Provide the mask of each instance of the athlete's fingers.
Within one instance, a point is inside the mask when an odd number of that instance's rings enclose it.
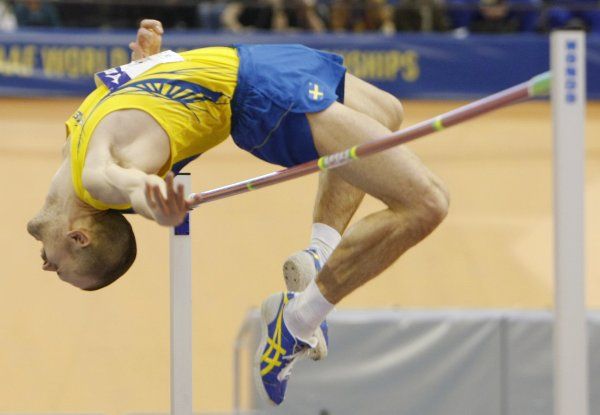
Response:
[[[153,194],[159,208],[162,212],[163,214],[168,215],[169,211],[168,205],[167,204],[164,198],[161,190],[159,186],[155,185],[157,186],[153,186]]]
[[[155,24],[156,20],[152,19],[143,19],[140,23],[140,27],[149,28],[153,26]]]
[[[167,199],[171,207],[178,213],[182,211],[184,207],[182,198],[183,194],[181,189],[183,185],[178,185],[176,190],[174,182],[174,174],[170,172],[167,176],[166,179],[168,191],[168,197]]]
[[[143,53],[140,47],[137,42],[132,42],[128,45],[132,52],[131,55],[131,61],[138,60],[142,58],[143,58]]]
[[[161,22],[156,20],[157,21],[154,21],[153,29],[157,34],[162,35],[164,34],[164,30]]]
[[[140,23],[140,27],[141,27],[155,31],[157,34],[162,35],[164,32],[161,22],[157,20],[151,19],[145,19]]]
[[[165,177],[165,180],[169,180],[167,181],[172,184],[170,185],[172,186],[174,182],[174,178],[175,176],[173,172],[169,171]]]
[[[159,186],[159,188],[161,199],[166,209],[166,213],[171,214],[173,209],[171,198],[168,194],[166,196],[165,193],[169,191],[167,190],[162,190]]]
[[[195,208],[195,206],[194,205],[199,202],[200,202],[201,198],[202,197],[198,194],[194,193],[190,195],[189,196],[186,200],[186,206],[188,210]]]
[[[176,195],[177,206],[179,211],[183,211],[185,212],[187,210],[185,198],[184,193],[184,186],[180,183],[177,188]]]
[[[195,194],[188,197],[189,198],[184,198],[184,201],[185,207],[187,211],[192,210],[194,209],[194,205],[196,200],[196,196]]]
[[[142,28],[138,29],[137,37],[137,41],[139,45],[140,45],[142,49],[145,49],[151,46],[154,37],[153,32],[145,28]]]
[[[176,197],[174,186],[174,182],[173,175],[170,171],[165,178],[165,180],[167,191],[167,195],[166,199],[169,203],[170,202]]]

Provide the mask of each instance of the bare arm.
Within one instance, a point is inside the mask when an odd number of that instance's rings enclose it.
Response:
[[[162,194],[166,194],[166,183],[158,176],[149,174],[134,168],[124,168],[115,164],[111,164],[103,171],[103,178],[111,188],[119,190],[121,194],[128,199],[134,211],[148,219],[155,220],[154,215],[145,196],[145,190],[146,186],[158,186]]]

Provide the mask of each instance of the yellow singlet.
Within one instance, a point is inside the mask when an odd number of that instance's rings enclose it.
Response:
[[[112,92],[103,84],[95,90],[86,98],[77,111],[66,123],[67,133],[71,138],[71,169],[75,192],[82,201],[100,210],[113,209],[129,209],[129,205],[110,206],[93,198],[82,185],[82,176],[88,144],[98,123],[111,112],[126,109],[136,109],[144,111],[154,118],[169,136],[171,151],[170,159],[158,174],[162,177],[170,170],[175,163],[204,152],[220,143],[229,136],[231,128],[231,109],[230,102],[236,89],[239,60],[236,49],[227,47],[211,47],[184,52],[180,54],[184,61],[180,62],[162,63],[150,69]]]

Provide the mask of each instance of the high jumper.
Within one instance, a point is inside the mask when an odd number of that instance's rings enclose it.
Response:
[[[203,48],[180,53],[160,52],[163,30],[160,21],[143,20],[135,42],[131,43],[133,63],[96,74],[97,87],[83,102],[68,122],[62,163],[53,179],[43,208],[28,224],[28,232],[42,242],[43,270],[56,272],[59,278],[83,290],[96,290],[111,284],[126,272],[136,257],[136,242],[131,226],[119,211],[129,209],[166,227],[180,224],[196,199],[184,195],[183,187],[174,187],[172,170],[180,163],[198,156],[231,136],[239,147],[270,163],[290,167],[369,142],[399,129],[403,119],[403,107],[395,97],[349,74],[340,56],[296,45],[241,45]],[[263,396],[276,405],[283,401],[291,368],[300,357],[323,358],[327,352],[326,316],[343,298],[385,270],[405,252],[432,232],[448,213],[448,192],[442,182],[407,148],[399,146],[329,171],[321,172],[314,210],[311,241],[307,248],[290,256],[283,265],[287,292],[272,295],[262,304],[263,337],[255,365]],[[386,208],[347,226],[366,193],[384,202]]]

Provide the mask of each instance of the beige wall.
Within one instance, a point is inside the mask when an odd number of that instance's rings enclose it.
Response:
[[[2,269],[0,276],[0,412],[45,412],[94,411],[117,415],[126,412],[169,411],[169,360],[167,231],[139,218],[133,218],[141,254],[127,277],[103,291],[85,294],[40,270],[39,245],[25,233],[25,224],[42,203],[51,176],[57,166],[65,131],[62,123],[76,107],[78,100],[4,100],[0,100],[0,191],[2,195],[0,246]],[[452,193],[451,213],[445,223],[427,240],[414,249],[377,280],[344,300],[341,307],[490,307],[549,308],[552,302],[551,211],[551,130],[548,104],[531,103],[509,108],[415,143],[412,148],[446,181]],[[199,411],[230,409],[232,340],[246,310],[259,304],[268,293],[283,289],[280,268],[285,256],[304,245],[308,238],[315,176],[201,207],[193,213],[195,332],[195,409]],[[592,104],[588,113],[587,215],[589,306],[600,307],[600,232],[600,219],[592,213],[600,211],[600,104]],[[198,160],[191,169],[195,189],[203,190],[274,170],[227,143]],[[406,102],[407,124],[434,116],[457,105],[450,102]],[[378,204],[369,199],[358,215],[377,209]]]

